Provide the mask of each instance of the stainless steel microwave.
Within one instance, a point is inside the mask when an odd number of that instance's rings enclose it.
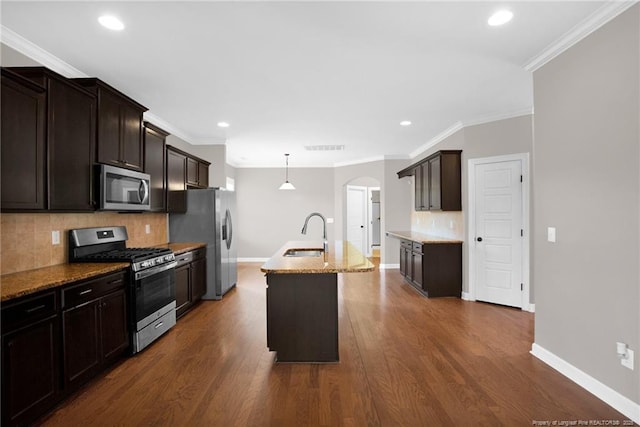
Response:
[[[97,181],[99,185],[98,193],[99,197],[99,209],[104,210],[127,211],[146,211],[150,209],[150,192],[149,187],[151,175],[116,167],[102,164],[96,167],[98,177]]]

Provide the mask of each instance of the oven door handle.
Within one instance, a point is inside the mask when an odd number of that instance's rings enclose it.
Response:
[[[141,271],[135,273],[135,280],[140,280],[162,272],[175,268],[178,263],[174,261],[169,263],[156,267]]]

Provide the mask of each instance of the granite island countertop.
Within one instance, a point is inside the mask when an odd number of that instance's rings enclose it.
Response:
[[[346,241],[336,241],[329,244],[329,251],[318,256],[304,257],[287,257],[283,255],[289,249],[322,249],[323,245],[322,241],[289,241],[283,246],[261,267],[261,271],[268,274],[305,274],[338,273],[368,272],[374,270],[375,266],[352,244]]]
[[[126,269],[130,264],[126,262],[117,262],[115,263],[68,263],[8,274],[0,276],[0,303],[16,298],[79,281]],[[207,246],[206,243],[190,242],[188,243],[171,243],[159,245],[155,247],[170,248],[176,255]]]
[[[463,243],[462,240],[443,237],[425,234],[412,231],[389,231],[385,233],[389,236],[401,239],[405,239],[424,244],[452,243]]]

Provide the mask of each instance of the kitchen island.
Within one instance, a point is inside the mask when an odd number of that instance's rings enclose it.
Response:
[[[325,253],[322,242],[306,241],[289,241],[280,249],[260,268],[266,274],[267,284],[267,345],[270,350],[276,351],[276,362],[321,363],[334,363],[339,361],[338,335],[338,304],[337,273],[373,272],[374,266],[358,249],[348,242],[336,241]]]

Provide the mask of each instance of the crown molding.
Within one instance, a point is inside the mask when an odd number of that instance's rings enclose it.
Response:
[[[449,127],[429,140],[429,141],[416,149],[410,153],[410,158],[412,159],[418,156],[430,148],[436,145],[455,133],[464,128],[462,121],[457,121]]]
[[[198,138],[191,135],[176,127],[150,111],[144,112],[144,119],[162,128],[171,134],[192,145],[225,145],[226,141],[225,139],[212,137],[210,138]]]
[[[598,9],[583,21],[575,26],[561,37],[546,48],[540,53],[532,58],[524,65],[524,69],[531,72],[535,71],[598,29],[605,24],[631,7],[636,4],[638,0],[611,0]]]
[[[0,42],[8,46],[50,69],[68,78],[91,77],[45,50],[18,34],[3,25],[0,28]]]
[[[6,45],[50,69],[68,78],[91,77],[57,57],[28,40],[2,24],[0,27],[0,42]],[[144,119],[164,129],[173,135],[193,145],[212,144],[214,145],[225,144],[225,140],[220,138],[196,138],[178,128],[151,112],[148,111],[144,113]]]
[[[503,120],[524,116],[531,115],[533,114],[533,107],[528,107],[521,109],[505,113],[488,115],[481,116],[472,120],[462,122],[464,128],[484,124],[488,123]]]

